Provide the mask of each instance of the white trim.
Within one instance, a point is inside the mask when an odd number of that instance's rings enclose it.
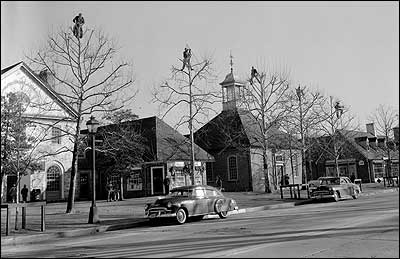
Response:
[[[162,176],[164,180],[165,176],[165,173],[164,166],[155,166],[150,168],[151,173],[150,177],[151,187],[151,195],[154,195],[153,180],[153,169],[157,169],[161,168],[162,170]],[[165,191],[164,184],[162,185],[163,187],[163,194]]]

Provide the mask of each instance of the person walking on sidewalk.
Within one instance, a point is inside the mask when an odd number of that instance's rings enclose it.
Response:
[[[165,177],[163,183],[164,183],[165,191],[166,196],[169,192],[170,183],[170,179],[167,177]]]
[[[27,202],[28,188],[27,189],[26,184],[24,184],[24,186],[21,191],[22,198],[24,203],[25,203]]]
[[[107,198],[107,202],[111,202],[113,198],[114,194],[113,185],[111,182],[109,182],[106,187],[108,195]]]
[[[119,186],[117,185],[115,185],[114,190],[114,201],[119,201],[120,199],[120,193]]]

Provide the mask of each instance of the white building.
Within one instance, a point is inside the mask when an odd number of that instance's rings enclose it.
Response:
[[[33,122],[27,130],[30,134],[34,135],[38,138],[39,144],[33,151],[35,158],[40,159],[41,166],[39,170],[35,171],[30,171],[22,177],[19,184],[21,189],[25,183],[29,190],[28,201],[30,198],[31,190],[36,189],[40,189],[42,198],[49,200],[62,200],[67,198],[69,187],[69,174],[67,173],[70,169],[72,164],[72,152],[67,152],[73,149],[73,143],[68,135],[73,132],[76,124],[77,112],[61,98],[47,81],[45,72],[38,75],[23,62],[20,62],[11,66],[1,70],[1,95],[4,96],[11,92],[21,92],[28,98],[29,102],[28,107],[23,116]],[[3,195],[16,181],[16,176],[7,176],[2,181],[2,197],[3,201],[7,201],[7,196]]]

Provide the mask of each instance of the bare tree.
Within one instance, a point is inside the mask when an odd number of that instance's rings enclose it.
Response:
[[[268,169],[268,139],[272,137],[269,133],[270,129],[278,126],[281,118],[285,116],[288,111],[283,104],[285,101],[285,94],[289,88],[289,82],[287,73],[283,72],[281,73],[261,71],[263,72],[256,74],[255,79],[251,77],[245,91],[245,98],[243,104],[244,108],[249,111],[254,120],[255,125],[258,129],[259,134],[257,134],[250,140],[252,145],[260,145],[262,150],[263,166],[265,183],[265,192],[271,193]],[[277,188],[276,183],[275,183],[273,188]]]
[[[393,106],[380,104],[376,109],[375,113],[368,118],[373,121],[376,127],[376,132],[385,137],[386,144],[384,149],[387,155],[387,159],[386,161],[387,165],[386,170],[386,176],[391,178],[391,164],[392,164],[391,160],[392,156],[391,155],[391,151],[394,145],[391,145],[390,140],[393,136],[393,128],[399,124],[399,111],[394,108]]]
[[[322,104],[326,102],[326,99],[319,91],[308,88],[305,86],[301,87],[300,85],[293,91],[289,91],[285,105],[290,112],[283,118],[285,120],[284,127],[285,131],[290,135],[295,135],[300,136],[302,155],[302,162],[303,182],[307,183],[308,179],[306,169],[306,152],[312,147],[312,142],[307,142],[307,133],[315,130],[318,124],[323,121],[323,117],[320,116],[320,111]]]
[[[75,128],[70,132],[65,132],[70,138],[73,144],[73,149],[66,148],[61,152],[72,152],[71,178],[66,213],[72,213],[74,205],[78,162],[77,158],[80,143],[82,143],[80,133],[84,117],[96,113],[104,113],[121,109],[133,98],[136,92],[132,89],[133,81],[129,63],[122,61],[116,61],[118,50],[115,43],[102,31],[95,29],[85,29],[83,38],[77,38],[73,35],[71,27],[67,28],[66,27],[58,29],[58,31],[48,36],[47,44],[34,55],[27,57],[32,63],[42,70],[46,69],[60,86],[57,90],[58,94],[68,103],[76,109],[77,117]]]
[[[355,117],[350,112],[349,108],[340,104],[342,102],[338,99],[334,100],[334,97],[330,96],[328,101],[321,104],[319,111],[322,122],[317,124],[318,129],[317,130],[322,137],[317,139],[317,143],[319,148],[330,157],[333,158],[335,165],[335,170],[336,176],[339,176],[339,168],[338,161],[341,155],[345,154],[346,145],[344,145],[347,137],[351,137],[351,131],[356,129],[359,127],[355,123]]]
[[[199,125],[203,123],[205,117],[208,117],[211,113],[215,112],[212,106],[220,97],[219,93],[211,88],[210,83],[216,78],[213,74],[212,63],[211,57],[204,57],[197,59],[193,54],[194,58],[191,66],[186,66],[187,70],[172,66],[171,73],[171,77],[167,80],[161,86],[154,89],[153,96],[153,102],[160,104],[160,108],[162,115],[162,119],[168,115],[173,113],[178,120],[175,126],[176,130],[184,125],[188,125],[190,138],[190,165],[191,163],[190,173],[193,183],[195,183],[195,161],[194,138],[195,124]]]

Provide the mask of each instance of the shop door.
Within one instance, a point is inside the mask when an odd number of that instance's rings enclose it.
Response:
[[[163,167],[154,167],[152,168],[151,169],[151,194],[154,195],[163,195],[164,193],[163,179],[164,177]]]
[[[80,173],[80,194],[79,198],[82,199],[88,199],[89,197],[89,181],[88,174],[86,174],[82,173],[81,175]]]

